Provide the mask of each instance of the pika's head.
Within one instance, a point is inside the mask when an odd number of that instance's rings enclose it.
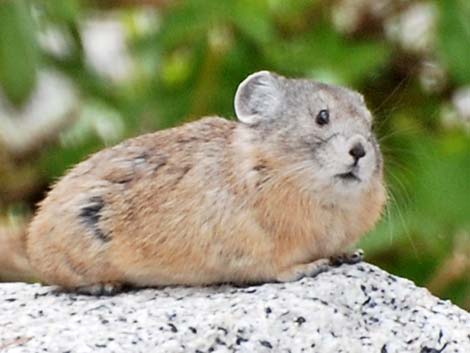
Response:
[[[367,108],[362,95],[352,90],[343,87],[335,86],[304,79],[289,79],[267,71],[260,71],[249,76],[239,85],[235,98],[235,111],[241,123],[258,132],[257,134],[263,143],[288,162],[295,173],[306,180],[310,180],[309,186],[316,192],[333,192],[340,196],[350,195],[357,192],[370,189],[372,185],[382,185],[382,156],[376,139],[372,131],[372,115]]]

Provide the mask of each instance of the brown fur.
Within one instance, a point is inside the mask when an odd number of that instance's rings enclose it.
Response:
[[[26,237],[25,232],[25,226],[22,224],[17,224],[1,219],[0,220],[0,281],[16,281],[21,280],[26,281],[34,279],[31,271],[25,250],[25,241]]]
[[[244,128],[232,122],[217,118],[208,118],[176,129],[145,135],[99,153],[78,165],[56,185],[40,206],[40,210],[29,228],[28,251],[33,266],[44,281],[68,287],[84,286],[95,283],[118,282],[134,283],[138,285],[199,284],[228,281],[264,281],[276,279],[278,273],[296,264],[305,263],[340,253],[374,225],[381,212],[384,196],[380,180],[350,209],[326,209],[316,202],[314,195],[298,194],[300,180],[278,180],[268,189],[257,192],[256,184],[245,181],[237,168],[238,160],[249,156],[239,155],[233,131]],[[103,243],[77,218],[78,211],[90,196],[103,195],[104,203],[101,227],[113,239]],[[271,171],[280,168],[273,156],[265,156],[265,162]],[[202,171],[208,169],[212,172],[204,174],[213,178],[201,177]]]
[[[29,229],[27,248],[31,264],[44,282],[72,288],[101,284],[130,284],[138,286],[180,284],[195,285],[225,282],[257,282],[296,279],[293,273],[317,260],[341,253],[372,228],[380,216],[385,199],[381,170],[357,197],[341,202],[324,202],[306,188],[304,175],[291,170],[290,158],[279,158],[279,149],[267,147],[256,131],[242,124],[219,118],[206,118],[180,127],[141,136],[100,152],[78,165],[56,184],[43,202]]]

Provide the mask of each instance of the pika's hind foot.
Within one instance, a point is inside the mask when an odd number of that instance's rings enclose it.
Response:
[[[329,259],[331,267],[332,266],[333,266],[337,267],[343,264],[355,264],[360,262],[363,261],[364,257],[364,252],[362,249],[358,249],[354,251],[349,253],[344,253],[330,257]]]
[[[72,290],[75,292],[81,294],[97,296],[107,296],[114,295],[122,291],[124,287],[123,284],[117,283],[99,283],[91,285],[78,287]]]

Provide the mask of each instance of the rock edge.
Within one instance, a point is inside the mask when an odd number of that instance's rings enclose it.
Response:
[[[251,352],[374,352],[378,353],[407,352],[431,353],[470,352],[470,314],[446,301],[434,297],[425,289],[417,287],[410,281],[389,274],[372,265],[362,263],[334,268],[313,278],[307,278],[291,283],[274,283],[245,287],[223,286],[188,288],[184,287],[136,290],[110,297],[95,297],[59,292],[52,287],[19,283],[0,283],[0,352]]]

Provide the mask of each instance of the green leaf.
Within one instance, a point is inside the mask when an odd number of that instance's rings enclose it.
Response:
[[[80,12],[80,5],[78,0],[64,0],[60,1],[52,0],[44,0],[45,6],[48,16],[57,21],[70,22],[74,22],[76,18]]]
[[[7,96],[14,104],[19,105],[27,99],[35,86],[36,80],[36,74],[39,58],[39,54],[35,34],[36,29],[31,14],[30,8],[25,0],[9,0],[0,2],[0,84]]]
[[[274,35],[273,25],[268,11],[268,2],[266,1],[239,0],[235,2],[233,17],[235,23],[247,36],[260,43],[266,43],[273,39]]]
[[[439,2],[441,16],[439,26],[439,53],[446,64],[452,76],[459,84],[470,83],[470,2],[463,0],[448,0]]]
[[[206,36],[209,30],[220,23],[225,21],[230,12],[232,5],[230,1],[226,3],[214,0],[190,0],[180,3],[167,14],[162,20],[162,24],[159,32],[154,40],[163,48],[169,50],[173,49],[184,43],[189,43],[200,40],[200,38]]]

